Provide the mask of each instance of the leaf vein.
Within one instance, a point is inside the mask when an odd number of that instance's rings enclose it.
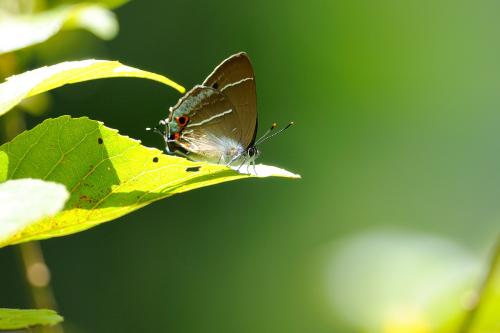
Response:
[[[102,204],[103,201],[107,199],[111,195],[116,193],[118,189],[134,180],[147,174],[156,172],[161,170],[170,168],[175,167],[183,167],[185,166],[178,164],[174,164],[176,165],[169,165],[158,168],[153,170],[143,171],[123,182],[117,187],[116,188],[112,190],[94,205],[90,210],[91,210],[88,216],[88,219],[90,219],[91,215],[95,209]],[[145,195],[151,192],[153,190],[146,190],[144,194],[134,203],[134,205]],[[168,185],[167,186],[176,181],[179,181],[176,179],[164,185]],[[188,177],[180,179],[180,181],[190,178],[194,176],[188,176]]]
[[[52,173],[56,168],[56,167],[60,165],[63,160],[65,156],[72,152],[74,150],[92,134],[100,128],[97,128],[84,135],[82,139],[78,142],[70,149],[66,152],[62,151],[63,150],[59,147],[61,155],[59,159],[49,171],[43,179],[46,180]]]
[[[17,162],[17,164],[11,174],[9,178],[13,180],[14,176],[22,162],[33,148],[40,143],[41,139],[43,138],[50,128],[47,124],[46,129],[43,133],[43,134],[38,137],[35,142],[32,143],[21,157]]]
[[[113,156],[109,156],[105,158],[101,156],[101,161],[100,161],[82,178],[80,180],[70,191],[70,195],[71,195],[80,187],[84,180],[88,177],[103,163],[112,159],[122,156],[130,150],[134,148],[136,148],[136,146],[131,146],[124,150],[120,153]]]

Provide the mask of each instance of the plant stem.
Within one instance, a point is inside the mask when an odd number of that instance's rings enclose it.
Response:
[[[36,308],[45,308],[57,310],[57,306],[54,294],[50,282],[50,271],[45,261],[40,244],[36,241],[24,243],[18,245],[20,259],[28,287],[29,292],[33,303]],[[20,110],[12,110],[4,115],[4,135],[5,141],[9,141],[18,134],[26,129],[25,125],[24,116]],[[39,329],[44,333],[63,333],[63,329],[61,325],[44,326]]]
[[[29,291],[35,308],[45,308],[57,310],[57,305],[53,291],[50,282],[50,271],[45,261],[39,241],[31,241],[33,242],[22,243],[18,245],[19,253]],[[53,326],[45,326],[41,327],[41,332],[48,333],[63,333],[63,329],[61,325],[57,325]]]
[[[475,320],[477,316],[478,312],[486,297],[488,287],[493,280],[495,274],[500,268],[500,234],[497,236],[496,243],[491,254],[491,257],[488,266],[476,292],[474,294],[471,300],[470,304],[468,304],[466,313],[461,325],[459,328],[458,333],[471,333],[473,330]]]

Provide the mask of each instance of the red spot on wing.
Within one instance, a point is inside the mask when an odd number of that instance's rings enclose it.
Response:
[[[184,115],[185,116],[180,116],[175,118],[175,119],[177,123],[181,128],[185,127],[188,123],[189,121],[189,117]]]

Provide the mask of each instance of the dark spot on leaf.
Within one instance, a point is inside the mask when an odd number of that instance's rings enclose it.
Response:
[[[158,157],[154,157],[153,160],[154,163],[156,163],[160,160],[159,159]]]
[[[218,89],[218,83],[216,82],[211,86],[215,89]]]
[[[190,167],[186,168],[186,171],[189,172],[196,172],[200,170],[201,166],[197,166],[193,167]]]
[[[98,138],[98,144],[103,144],[103,139],[102,138]]]
[[[82,195],[79,197],[80,201],[84,201],[90,203],[94,202],[94,200],[90,197],[86,195]]]

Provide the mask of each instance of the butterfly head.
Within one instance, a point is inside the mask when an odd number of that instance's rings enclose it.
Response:
[[[260,150],[254,145],[253,145],[249,147],[246,152],[248,160],[253,161],[257,159],[260,154]]]

